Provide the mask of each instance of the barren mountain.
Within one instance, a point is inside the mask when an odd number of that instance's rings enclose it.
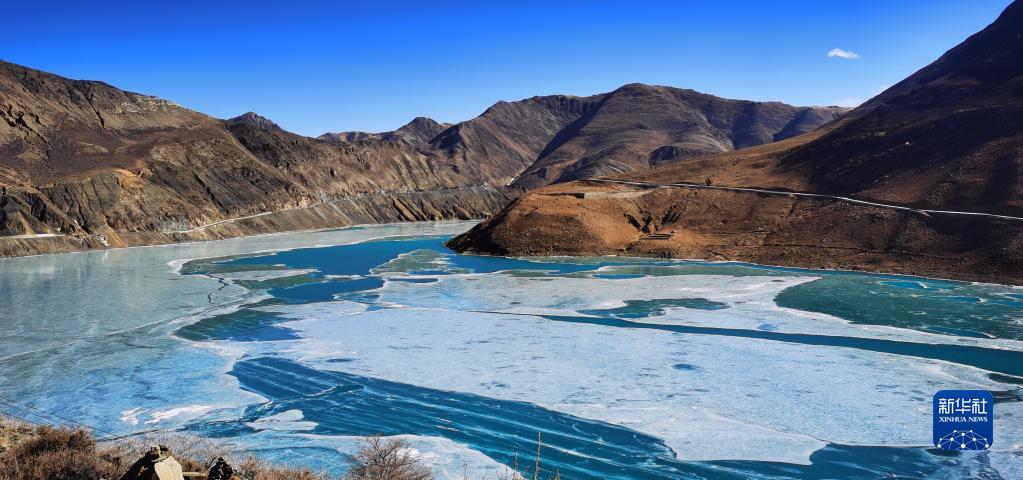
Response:
[[[516,181],[517,186],[532,188],[546,184],[645,169],[668,161],[694,157],[777,141],[812,130],[840,116],[846,109],[835,107],[796,107],[776,102],[756,102],[726,99],[689,90],[639,84],[629,84],[607,94],[590,98],[589,108],[559,132],[541,150],[533,163]]]
[[[432,129],[416,138],[429,140],[432,155],[454,161],[482,164],[487,171],[502,172],[517,188],[528,189],[547,184],[615,173],[646,169],[665,162],[772,142],[810,131],[842,115],[848,109],[837,107],[796,107],[776,102],[757,102],[726,99],[689,90],[640,84],[629,84],[608,93],[585,97],[556,95],[535,97],[515,102],[498,102],[477,118],[454,125],[439,133]],[[326,134],[320,138],[353,141],[372,138],[391,139],[416,121],[395,132],[373,134],[354,132]]]
[[[230,236],[260,232],[347,225],[353,223],[476,217],[496,210],[510,198],[508,192],[486,186],[495,182],[492,176],[471,163],[455,165],[426,156],[401,140],[381,140],[353,143],[328,142],[295,135],[252,113],[225,122],[157,98],[126,92],[100,82],[72,80],[4,62],[0,65],[0,209],[0,255],[69,250],[107,245],[131,245]],[[423,128],[409,128],[409,136],[423,133]],[[253,217],[237,222],[216,223],[238,217]]]
[[[780,104],[727,100],[686,90],[632,84],[595,97],[547,96],[495,104],[477,118],[449,126],[421,116],[391,133],[344,132],[311,138],[287,132],[272,121],[251,112],[229,120],[219,120],[158,98],[123,91],[101,82],[73,80],[0,61],[0,200],[0,255],[8,255],[213,238],[292,229],[332,227],[356,223],[482,217],[497,210],[526,187],[609,171],[631,170],[708,151],[714,152],[767,142],[813,128],[841,113],[837,108],[799,108]]]
[[[503,254],[614,254],[742,260],[759,263],[881,271],[1015,283],[1023,282],[1023,221],[988,216],[926,213],[825,197],[786,195],[785,191],[841,196],[896,206],[1001,214],[1022,217],[1023,125],[1023,5],[1012,3],[994,23],[919,71],[823,129],[771,144],[701,157],[671,161],[654,169],[616,176],[616,180],[644,182],[650,186],[615,183],[571,182],[539,189],[522,196],[497,215],[451,242],[459,250]],[[718,187],[761,187],[780,193],[755,192]],[[687,181],[689,186],[655,187]]]

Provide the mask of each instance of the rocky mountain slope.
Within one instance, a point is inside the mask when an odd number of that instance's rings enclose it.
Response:
[[[591,97],[549,96],[495,104],[477,118],[449,126],[421,116],[391,133],[344,132],[313,138],[297,135],[252,112],[227,120],[219,120],[162,99],[123,91],[101,82],[74,80],[0,61],[0,239],[0,256],[213,238],[294,229],[331,227],[358,223],[482,217],[498,210],[526,187],[608,171],[631,170],[705,151],[717,152],[770,141],[816,127],[842,112],[834,108],[799,108],[781,104],[734,101],[672,88],[628,85],[610,93]]]
[[[858,108],[828,135],[788,154],[781,162],[781,167],[801,172],[815,191],[849,194],[913,204],[1023,215],[1023,155],[1023,6],[1017,2],[1010,5],[996,22],[954,48],[932,63]]]
[[[894,272],[1012,283],[1023,283],[1023,222],[982,216],[931,214],[859,204],[834,199],[713,189],[720,186],[764,188],[835,195],[904,206],[1021,216],[1023,157],[1023,5],[1013,2],[995,22],[918,72],[826,127],[773,144],[666,163],[652,170],[623,174],[617,179],[661,185],[689,181],[695,186],[655,188],[624,184],[570,182],[528,192],[498,214],[451,243],[460,250],[504,254],[616,254],[741,260],[772,264]]]
[[[7,63],[0,64],[0,218],[0,255],[7,255],[212,238],[293,229],[316,228],[363,223],[479,217],[500,208],[511,198],[508,189],[491,187],[500,180],[474,163],[453,163],[423,154],[403,139],[378,139],[354,143],[322,141],[289,133],[268,120],[251,113],[225,122],[153,97],[126,92],[100,82],[73,80]],[[418,126],[401,133],[413,139],[423,131]]]
[[[614,173],[643,170],[665,162],[778,141],[810,131],[839,117],[849,109],[838,107],[795,107],[777,102],[757,102],[726,99],[689,90],[640,84],[628,84],[612,92],[586,97],[556,95],[535,97],[515,102],[498,102],[478,117],[435,133],[437,128],[417,128],[427,133],[416,138],[428,142],[433,154],[452,159],[487,164],[488,170],[505,172],[516,187],[530,189],[547,184]],[[395,138],[416,121],[397,131],[375,134],[356,132],[325,134],[320,138],[352,141],[371,138]],[[423,123],[434,122],[428,119],[416,119]]]
[[[580,116],[564,127],[543,147],[532,164],[515,182],[517,186],[532,188],[552,183],[645,169],[668,161],[689,158],[782,140],[812,130],[844,113],[846,109],[835,107],[797,107],[775,102],[756,102],[724,99],[690,90],[630,83],[610,93],[587,98],[587,107]]]

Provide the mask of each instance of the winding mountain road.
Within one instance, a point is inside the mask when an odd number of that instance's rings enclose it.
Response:
[[[647,188],[676,188],[699,189],[753,193],[780,196],[827,199],[855,204],[881,208],[905,211],[928,215],[949,215],[979,217],[984,217],[1005,220],[1023,222],[1023,217],[994,214],[990,213],[944,210],[922,209],[855,199],[854,198],[821,194],[752,188],[705,185],[684,182],[664,184],[608,179],[587,179],[586,182],[590,182],[636,186]]]

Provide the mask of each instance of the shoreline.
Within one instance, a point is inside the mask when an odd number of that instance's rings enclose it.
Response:
[[[671,257],[661,257],[638,255],[598,254],[589,255],[581,254],[523,255],[500,255],[471,250],[463,251],[452,249],[462,255],[491,257],[532,259],[541,258],[608,258],[641,259],[663,261],[704,263],[709,264],[733,264],[755,268],[790,270],[797,270],[802,273],[825,272],[833,274],[863,275],[889,277],[896,279],[918,279],[928,281],[941,281],[983,286],[1003,287],[1023,290],[1023,284],[1014,284],[968,280],[946,277],[929,276],[916,274],[862,270],[843,268],[815,267],[762,263],[740,260],[720,260],[697,258]]]
[[[433,221],[405,221],[381,223],[363,223],[340,226],[291,230],[274,231],[228,236],[222,238],[194,239],[157,243],[91,248],[85,248],[63,251],[32,253],[21,255],[0,255],[0,262],[19,259],[54,255],[73,254],[114,251],[130,249],[181,246],[196,245],[213,242],[293,234],[319,233],[333,231],[343,231],[355,228],[398,226],[425,224],[437,225],[478,222],[482,219],[445,219]],[[201,258],[177,259],[173,261],[189,261]],[[286,250],[299,247],[286,247],[278,250]],[[6,237],[0,237],[0,242],[3,242]],[[321,246],[331,246],[336,244],[325,244]],[[265,252],[273,251],[276,249],[269,249]]]
[[[514,258],[627,258],[714,264],[723,264],[732,263],[759,268],[797,270],[809,273],[816,271],[854,275],[858,274],[957,282],[971,284],[1005,287],[1023,290],[1023,283],[1015,284],[974,278],[906,273],[890,270],[875,270],[807,265],[803,264],[780,264],[755,262],[741,259],[719,259],[692,257],[668,257],[638,254],[557,252],[542,255],[516,254],[499,255],[473,249],[461,250],[449,244],[456,239],[467,234],[484,223],[487,219],[446,219],[434,221],[405,221],[399,222],[354,224],[345,226],[316,228],[284,231],[274,231],[233,236],[223,238],[201,239],[135,245],[95,248],[87,248],[65,251],[36,253],[21,255],[0,256],[0,263],[20,259],[56,255],[114,251],[129,249],[197,245],[213,242],[293,234],[319,233],[333,231],[343,231],[355,228],[364,228],[426,224],[439,225],[475,222],[466,232],[454,236],[446,242],[445,246],[463,255],[469,255]],[[175,259],[167,264],[173,273],[178,273],[183,264],[204,257]],[[276,249],[266,249],[250,253],[265,253],[311,247],[287,247]],[[329,243],[315,246],[326,247],[342,244]],[[170,264],[175,262],[181,262],[175,266]],[[1,242],[8,237],[0,237]]]

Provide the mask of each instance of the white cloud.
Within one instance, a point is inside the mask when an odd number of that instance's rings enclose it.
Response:
[[[834,48],[826,53],[828,57],[836,57],[846,59],[856,59],[860,58],[859,55],[853,52],[844,50],[840,48]]]

